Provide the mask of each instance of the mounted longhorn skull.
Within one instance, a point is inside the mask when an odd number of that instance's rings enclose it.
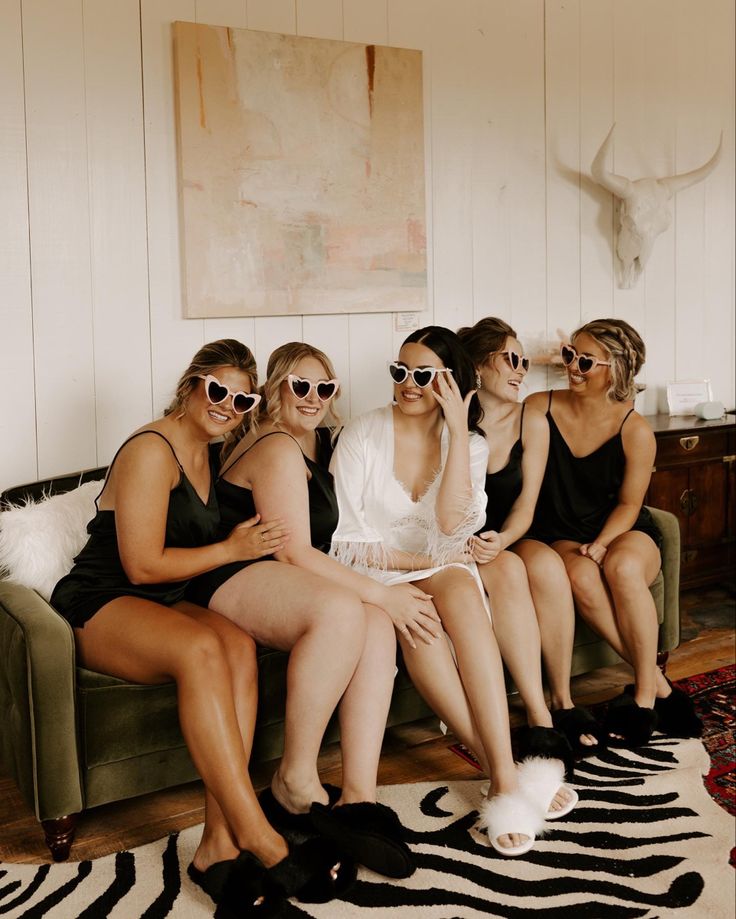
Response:
[[[616,236],[616,250],[619,260],[621,289],[634,287],[650,256],[656,237],[669,227],[671,217],[668,202],[674,194],[707,177],[718,163],[721,151],[722,135],[715,153],[708,162],[699,168],[683,174],[662,178],[642,178],[634,181],[606,171],[604,164],[611,145],[615,123],[607,135],[591,165],[591,171],[595,180],[618,198],[618,220]]]

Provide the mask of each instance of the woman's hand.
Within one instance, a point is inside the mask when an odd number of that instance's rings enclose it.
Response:
[[[501,536],[498,532],[491,530],[472,537],[470,541],[470,546],[473,560],[478,564],[484,564],[494,560],[504,548]]]
[[[459,388],[451,373],[438,373],[435,378],[436,387],[432,387],[431,392],[442,408],[445,422],[451,436],[459,434],[468,435],[468,412],[471,399],[476,395],[475,390],[471,390],[463,400]]]
[[[392,621],[396,629],[406,640],[412,648],[416,648],[416,637],[429,644],[442,633],[442,626],[431,597],[412,584],[397,584],[385,587],[385,597],[381,605]]]
[[[606,547],[597,542],[591,542],[591,543],[581,545],[579,549],[581,555],[589,558],[601,567],[603,566],[603,562],[607,551]]]
[[[226,545],[232,554],[232,561],[244,561],[256,559],[274,553],[283,549],[289,536],[288,530],[284,527],[282,519],[277,517],[267,523],[260,524],[260,515],[256,515],[235,526],[225,541]]]

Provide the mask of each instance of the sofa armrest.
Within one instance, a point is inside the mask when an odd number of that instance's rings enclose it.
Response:
[[[659,651],[670,651],[677,647],[680,641],[680,613],[679,604],[680,582],[680,562],[681,556],[679,523],[675,514],[651,506],[649,510],[663,537],[663,543],[661,552],[664,595],[664,618],[660,627]]]
[[[34,810],[39,820],[53,819],[83,810],[83,795],[79,766],[76,717],[76,675],[74,634],[68,622],[34,591],[8,580],[0,580],[0,718],[3,727],[0,740],[0,758],[15,779],[26,801]]]

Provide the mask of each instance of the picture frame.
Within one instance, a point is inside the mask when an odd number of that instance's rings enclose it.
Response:
[[[672,381],[667,384],[667,403],[670,416],[681,416],[694,415],[696,406],[701,403],[712,401],[712,391],[710,379],[701,379],[699,380],[690,380]]]

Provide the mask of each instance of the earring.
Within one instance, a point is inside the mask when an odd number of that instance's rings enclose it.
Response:
[[[482,381],[481,376],[479,372],[476,372],[475,381],[475,389],[479,391],[482,387]]]

